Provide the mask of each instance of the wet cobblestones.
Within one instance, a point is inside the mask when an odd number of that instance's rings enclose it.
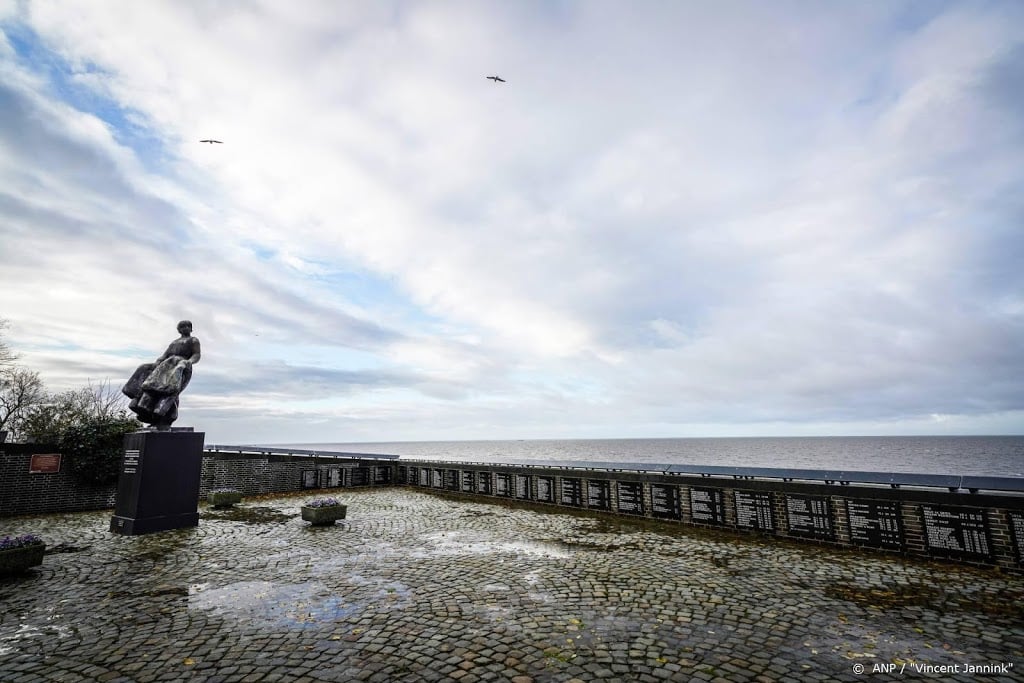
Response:
[[[1003,674],[956,676],[957,680],[1024,681],[1024,577],[965,567],[706,532],[679,526],[457,500],[406,489],[345,490],[348,519],[334,527],[314,528],[299,520],[299,507],[310,495],[248,500],[234,510],[203,509],[199,528],[129,538],[107,532],[111,512],[0,519],[2,532],[39,533],[49,545],[43,565],[23,577],[0,579],[0,681],[39,681],[312,683],[326,681],[432,681],[540,683],[550,681],[876,681],[924,678],[949,680],[948,674],[916,672],[924,665],[1012,664]]]

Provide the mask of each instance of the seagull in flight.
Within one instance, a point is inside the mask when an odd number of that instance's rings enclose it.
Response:
[[[222,141],[211,139],[203,139],[205,140],[200,140],[201,143],[219,144],[223,144]]]
[[[490,76],[486,77],[486,78],[495,82],[495,83],[502,82],[502,83],[506,82],[505,80],[500,77],[495,75],[496,76]]]

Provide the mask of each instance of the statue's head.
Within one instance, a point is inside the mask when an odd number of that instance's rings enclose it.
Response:
[[[177,327],[177,331],[181,334],[191,333],[193,327],[191,321],[187,320],[183,320],[178,323]]]

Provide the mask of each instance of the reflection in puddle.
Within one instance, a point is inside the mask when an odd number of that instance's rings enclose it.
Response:
[[[415,550],[411,554],[414,558],[426,558],[449,555],[484,554],[512,553],[537,557],[560,558],[568,558],[572,553],[561,544],[525,541],[495,541],[469,534],[460,534],[449,532],[431,533],[423,538],[431,548]]]
[[[198,583],[189,586],[189,608],[206,611],[218,615],[247,619],[273,627],[301,628],[314,624],[339,621],[368,609],[376,611],[387,611],[406,608],[411,602],[409,589],[402,584],[353,576],[348,580],[355,588],[343,596],[334,593],[322,583],[314,581],[301,584],[281,584],[264,581],[243,581],[212,589],[208,583]]]

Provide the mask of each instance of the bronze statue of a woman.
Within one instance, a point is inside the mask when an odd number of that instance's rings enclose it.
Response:
[[[178,416],[179,395],[189,383],[192,373],[192,365],[200,360],[200,341],[191,335],[193,323],[184,319],[176,326],[181,337],[171,342],[164,354],[153,363],[140,365],[122,389],[123,393],[132,399],[128,406],[140,419],[156,430],[167,431]]]

